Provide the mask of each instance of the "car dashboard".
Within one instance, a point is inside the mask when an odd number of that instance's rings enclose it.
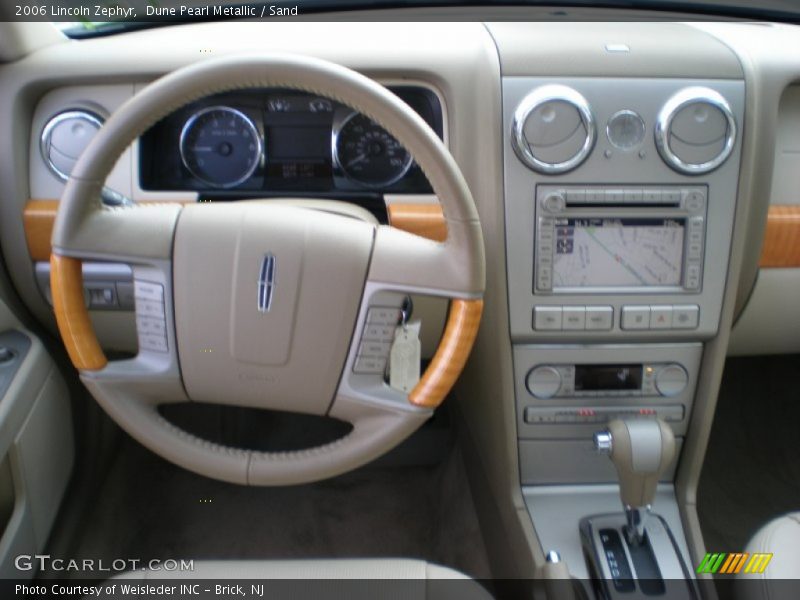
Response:
[[[581,548],[560,524],[577,521],[588,507],[615,509],[613,466],[592,452],[592,433],[611,418],[660,416],[674,429],[679,454],[664,476],[658,500],[684,554],[702,556],[703,543],[692,504],[726,355],[755,347],[762,352],[798,350],[800,311],[784,290],[798,290],[797,256],[767,262],[760,249],[779,209],[796,213],[797,148],[800,125],[800,57],[795,26],[716,22],[625,22],[505,21],[494,11],[473,22],[389,23],[202,23],[141,31],[44,47],[0,74],[0,123],[7,135],[0,143],[0,179],[9,182],[2,193],[2,243],[12,280],[34,316],[55,332],[49,300],[49,237],[67,171],[84,141],[76,138],[99,128],[112,112],[160,75],[209,56],[293,51],[343,64],[382,83],[407,103],[443,140],[463,172],[480,215],[486,251],[486,312],[476,347],[456,390],[484,504],[503,540],[493,540],[499,556],[510,556],[504,575],[522,576],[542,561],[543,549],[558,546],[581,577]],[[368,118],[331,99],[283,89],[260,89],[210,96],[180,108],[153,126],[121,156],[106,184],[128,202],[212,202],[297,197],[348,202],[367,210],[377,221],[433,237],[442,220],[440,205],[424,174],[394,138]],[[84,270],[87,299],[101,344],[118,353],[135,353],[140,332],[132,313],[131,270],[99,264]],[[447,307],[421,303],[426,338],[439,339]]]

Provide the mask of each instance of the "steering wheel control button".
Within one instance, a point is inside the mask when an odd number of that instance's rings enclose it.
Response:
[[[359,356],[375,356],[384,357],[388,356],[391,348],[391,343],[387,342],[364,341],[360,344],[358,352]]]
[[[563,311],[562,307],[548,306],[540,306],[534,308],[534,329],[548,331],[558,331],[562,329],[562,325]]]
[[[394,335],[394,326],[382,325],[374,325],[368,324],[364,329],[362,340],[381,341],[391,342]]]
[[[370,324],[395,326],[400,321],[401,315],[401,309],[393,307],[372,307],[368,309],[367,319],[367,323]]]
[[[623,306],[621,316],[621,328],[624,330],[647,330],[650,326],[650,306]]]
[[[136,321],[137,329],[141,334],[154,335],[158,335],[166,338],[166,325],[165,320],[151,317],[137,316]]]
[[[688,383],[688,375],[685,369],[679,364],[672,364],[663,367],[656,373],[655,380],[655,384],[658,391],[661,395],[669,397],[678,395],[683,391]]]
[[[164,318],[164,304],[159,302],[148,300],[143,300],[137,297],[136,300],[136,308],[137,314],[144,316],[148,316],[160,318]]]
[[[165,353],[168,351],[164,297],[164,289],[162,285],[150,282],[134,280],[134,289],[137,331],[140,350],[146,350]]]
[[[700,310],[698,305],[682,305],[673,307],[672,324],[672,329],[696,329],[699,324],[699,318]]]
[[[613,308],[610,306],[586,306],[586,330],[604,331],[611,330],[613,326]]]
[[[402,308],[395,306],[371,306],[368,310],[358,349],[357,355],[353,367],[353,372],[357,374],[384,374],[389,358],[395,333],[395,329],[402,316]]]
[[[545,399],[555,396],[561,387],[562,380],[560,372],[554,367],[550,366],[540,366],[531,370],[528,374],[526,380],[526,385],[529,392],[535,397]]]
[[[141,334],[138,336],[139,340],[139,348],[141,349],[154,351],[164,353],[168,351],[167,341],[165,336],[146,334]]]
[[[388,359],[384,357],[358,356],[354,366],[354,372],[361,374],[383,374]]]
[[[134,283],[134,292],[137,299],[154,301],[163,303],[164,298],[163,285],[137,280]]]

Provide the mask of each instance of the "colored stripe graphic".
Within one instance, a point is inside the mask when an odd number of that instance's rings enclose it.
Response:
[[[725,557],[724,553],[707,553],[696,570],[696,573],[700,574],[707,573],[715,573],[716,571],[715,565],[718,561]]]
[[[773,557],[773,553],[754,553],[744,570],[744,573],[755,573],[759,574],[764,572],[767,566]]]
[[[696,574],[739,574],[744,566],[744,573],[760,574],[764,572],[773,556],[773,553],[756,553],[752,554],[746,553],[707,553],[696,569]]]

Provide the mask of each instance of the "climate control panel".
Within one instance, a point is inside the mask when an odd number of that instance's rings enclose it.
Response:
[[[682,393],[688,382],[687,370],[679,363],[640,364],[593,364],[571,365],[537,365],[529,371],[526,377],[526,388],[531,395],[538,398],[601,398],[648,396],[657,396],[672,397]]]

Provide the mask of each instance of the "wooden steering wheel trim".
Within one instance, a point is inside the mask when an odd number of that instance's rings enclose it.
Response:
[[[57,325],[69,356],[74,366],[79,370],[96,371],[106,367],[107,361],[94,332],[84,300],[82,273],[82,262],[78,259],[52,253],[50,257],[51,271],[51,289]]]

